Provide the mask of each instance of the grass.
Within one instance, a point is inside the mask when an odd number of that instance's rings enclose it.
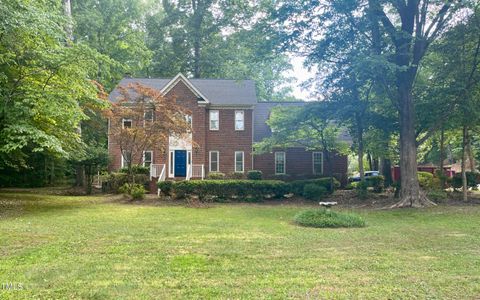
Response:
[[[0,284],[5,282],[22,283],[25,289],[18,291],[0,290],[0,299],[62,298],[81,299],[102,299],[255,298],[282,299],[286,298],[391,299],[472,299],[480,297],[480,206],[439,207],[423,210],[401,210],[389,211],[355,210],[368,222],[368,228],[320,229],[296,226],[291,221],[294,215],[306,207],[274,205],[219,205],[206,209],[197,209],[180,206],[142,206],[116,203],[101,197],[68,197],[16,192],[0,194]]]
[[[321,208],[310,209],[304,210],[295,215],[294,220],[297,224],[307,227],[326,228],[338,228],[363,227],[366,225],[365,220],[356,214],[348,213],[337,212],[329,209]]]

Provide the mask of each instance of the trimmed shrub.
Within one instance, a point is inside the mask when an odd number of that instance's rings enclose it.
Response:
[[[304,196],[303,193],[305,185],[310,184],[316,184],[316,185],[324,187],[329,194],[333,193],[335,189],[339,188],[340,186],[340,182],[334,178],[333,179],[334,184],[334,188],[332,191],[331,185],[331,181],[330,177],[325,177],[323,178],[312,179],[304,180],[298,180],[290,182],[291,190],[292,193],[299,195]]]
[[[327,193],[328,195],[327,189],[324,187],[313,183],[309,183],[304,186],[303,195],[306,199],[312,200],[316,200],[316,201],[320,200],[324,198]]]
[[[212,180],[222,180],[226,178],[224,177],[226,177],[224,173],[218,172],[210,172],[207,176],[206,178]]]
[[[170,196],[173,188],[173,181],[161,181],[157,183],[157,185],[163,195],[168,196]]]
[[[370,176],[365,178],[366,181],[369,187],[372,187],[374,192],[377,193],[381,193],[384,189],[384,183],[385,179],[384,176],[378,175],[380,176]]]
[[[239,201],[247,201],[249,202],[258,201],[268,196],[279,198],[288,192],[289,185],[281,181],[267,180],[194,180],[190,181],[181,181],[173,183],[171,192],[178,199],[184,199],[190,196],[198,196],[201,201],[221,201],[227,199],[235,199]]]
[[[243,173],[235,172],[231,172],[233,173],[229,173],[227,177],[229,179],[235,179],[239,180],[241,179],[245,179],[245,174]]]
[[[369,183],[366,181],[361,181],[357,183],[355,188],[357,192],[357,197],[362,200],[363,200],[367,199],[368,195],[368,191]]]
[[[261,180],[262,178],[262,171],[258,170],[249,170],[247,174],[247,178],[250,180]]]
[[[150,174],[150,169],[141,165],[132,165],[132,170],[133,174],[141,174],[149,176]],[[128,173],[128,168],[124,167],[119,170],[120,173]]]
[[[126,183],[119,188],[119,192],[123,193],[123,194],[131,196],[132,199],[137,200],[143,199],[145,196],[146,191],[143,185],[139,184],[134,184]]]
[[[294,222],[302,226],[308,227],[325,228],[355,227],[362,227],[366,226],[364,219],[354,214],[349,214],[337,212],[327,209],[311,209],[300,212],[294,218]]]

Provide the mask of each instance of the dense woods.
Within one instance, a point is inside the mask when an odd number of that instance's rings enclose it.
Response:
[[[417,175],[417,162],[429,162],[443,166],[446,160],[462,162],[462,176],[466,193],[466,170],[476,171],[475,161],[480,157],[478,133],[480,118],[480,5],[475,1],[404,0],[400,1],[358,0],[352,1],[273,1],[179,0],[175,1],[105,0],[62,1],[58,0],[0,0],[0,186],[42,186],[77,177],[79,183],[86,166],[90,175],[106,165],[106,122],[102,113],[109,107],[106,96],[123,76],[150,77],[171,77],[180,72],[194,78],[254,79],[258,96],[263,101],[286,101],[295,99],[288,74],[291,56],[301,56],[316,75],[305,85],[315,100],[304,112],[287,110],[275,112],[271,121],[281,135],[259,146],[265,149],[290,138],[305,135],[314,136],[320,148],[342,147],[341,151],[349,151],[358,158],[356,164],[362,178],[365,169],[382,169],[390,182],[390,166],[400,164],[401,174],[399,207],[429,205],[430,201],[420,190]],[[336,144],[332,136],[347,128],[353,142],[351,150]]]

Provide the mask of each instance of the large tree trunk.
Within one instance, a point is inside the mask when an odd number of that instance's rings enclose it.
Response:
[[[466,145],[467,149],[467,154],[469,162],[470,171],[473,172],[477,171],[476,170],[476,165],[471,144],[471,139],[469,134]]]
[[[463,126],[462,143],[462,152],[461,169],[462,183],[462,187],[463,201],[467,201],[468,199],[468,189],[467,185],[466,168],[466,146],[468,138],[468,130],[467,126]]]
[[[401,175],[400,182],[400,201],[393,205],[392,208],[403,207],[421,207],[434,205],[420,189],[417,174],[417,151],[415,131],[414,120],[415,115],[411,89],[407,86],[400,84],[398,89],[399,93],[400,141],[400,171]]]

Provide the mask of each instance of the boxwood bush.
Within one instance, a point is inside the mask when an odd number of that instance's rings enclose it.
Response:
[[[190,181],[179,181],[171,184],[171,192],[175,197],[177,199],[183,199],[192,195],[198,196],[201,201],[208,201],[208,199],[216,199],[220,201],[228,199],[235,199],[239,201],[259,201],[266,197],[279,198],[281,197],[289,191],[289,185],[281,181],[271,180],[192,180]],[[161,190],[165,189],[165,183],[161,181],[158,185]]]
[[[212,180],[216,180],[225,179],[226,175],[224,173],[218,172],[210,172],[206,177],[206,179]]]
[[[323,186],[312,183],[311,183],[304,185],[303,195],[306,199],[318,201],[322,199],[328,194],[327,189]]]
[[[305,196],[304,193],[304,189],[307,184],[314,184],[321,187],[325,188],[325,189],[328,195],[334,192],[334,190],[340,187],[340,183],[337,179],[333,178],[334,186],[333,190],[332,191],[331,185],[331,181],[330,177],[323,177],[325,178],[321,178],[302,180],[298,180],[290,182],[291,189],[290,191],[297,195]]]
[[[108,175],[105,182],[102,184],[102,188],[104,192],[118,193],[120,187],[129,182],[128,174],[120,172],[119,173],[115,172],[112,172],[112,173]],[[147,186],[149,181],[149,176],[144,174],[137,174],[135,175],[134,176],[134,182],[142,185]]]
[[[262,171],[258,170],[249,170],[247,174],[247,178],[251,180],[261,180],[262,178]]]

